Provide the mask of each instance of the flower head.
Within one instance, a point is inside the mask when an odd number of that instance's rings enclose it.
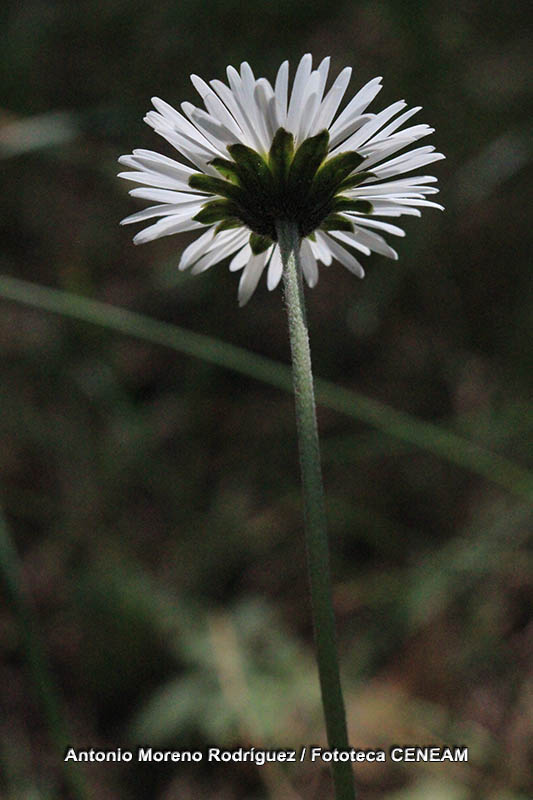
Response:
[[[433,131],[427,124],[402,127],[421,107],[406,110],[406,103],[400,100],[376,114],[366,110],[381,89],[379,77],[368,82],[336,116],[350,79],[351,67],[344,68],[326,93],[329,57],[314,70],[309,53],[298,64],[290,95],[288,89],[288,61],[279,68],[274,87],[264,78],[257,79],[245,61],[238,72],[231,66],[227,68],[228,85],[216,79],[208,84],[194,74],[190,79],[202,98],[206,111],[186,102],[181,104],[182,114],[157,97],[152,100],[155,110],[149,111],[144,120],[180,152],[190,166],[149,150],[136,150],[118,160],[135,171],[119,173],[121,177],[143,185],[129,194],[158,203],[123,219],[122,224],[160,218],[133,237],[136,244],[176,233],[203,229],[203,233],[182,252],[179,269],[191,268],[196,275],[231,255],[230,271],[242,271],[239,287],[239,304],[244,305],[253,293],[265,268],[270,291],[278,285],[283,271],[276,231],[278,221],[294,222],[301,236],[300,261],[307,284],[314,287],[318,279],[318,260],[327,266],[334,258],[359,277],[365,274],[353,251],[367,255],[372,251],[396,259],[397,255],[380,233],[403,236],[405,231],[379,217],[420,216],[419,207],[443,207],[425,198],[437,192],[435,176],[402,176],[444,157],[430,145],[395,154]]]

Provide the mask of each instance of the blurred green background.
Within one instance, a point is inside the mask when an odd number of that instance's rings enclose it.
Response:
[[[315,374],[383,403],[372,425],[324,406],[319,409],[340,645],[351,740],[354,747],[378,748],[398,744],[460,744],[471,748],[468,764],[358,764],[355,776],[364,800],[523,800],[530,795],[531,677],[527,667],[532,644],[530,514],[522,485],[507,462],[489,460],[482,474],[438,455],[417,420],[433,422],[523,468],[531,467],[530,344],[530,223],[526,222],[531,140],[525,2],[364,2],[296,0],[282,2],[95,0],[21,0],[3,4],[0,53],[1,271],[6,275],[105,301],[287,363],[288,345],[281,291],[267,292],[264,281],[246,308],[237,309],[237,279],[221,264],[199,277],[176,274],[180,252],[192,237],[172,237],[136,249],[118,220],[140,207],[116,177],[118,156],[140,146],[173,155],[171,148],[141,121],[152,96],[198,102],[188,75],[223,78],[226,65],[246,60],[270,80],[285,57],[294,66],[304,52],[332,56],[332,72],[354,66],[348,97],[373,76],[384,75],[384,88],[371,111],[404,97],[437,132],[430,139],[448,158],[428,171],[439,176],[444,214],[429,209],[420,220],[407,218],[398,263],[377,256],[365,261],[367,278],[359,282],[338,264],[322,269],[319,284],[307,297]],[[9,572],[26,596],[67,714],[70,741],[78,747],[295,747],[324,741],[312,647],[292,399],[287,392],[211,363],[138,338],[33,308],[29,289],[14,303],[0,282],[0,488],[6,526],[20,557],[21,576]],[[319,766],[201,765],[90,764],[81,769],[91,799],[254,800],[331,797],[327,769]],[[41,694],[26,667],[24,631],[10,601],[0,612],[1,796],[9,800],[47,800],[75,797],[63,782],[61,749],[46,723]],[[406,413],[400,438],[386,434],[388,406]],[[502,463],[512,477],[501,486]]]

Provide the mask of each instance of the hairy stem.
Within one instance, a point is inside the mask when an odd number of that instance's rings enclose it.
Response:
[[[296,226],[286,222],[279,222],[276,227],[282,257],[285,300],[288,314],[297,425],[304,505],[308,568],[318,668],[329,749],[345,749],[349,747],[344,704],[340,680],[332,596],[324,494],[321,471],[318,434],[309,342],[305,313],[302,273],[299,261],[300,238]],[[351,762],[332,762],[332,768],[336,800],[356,800]]]

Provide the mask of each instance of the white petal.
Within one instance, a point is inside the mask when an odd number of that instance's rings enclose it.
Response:
[[[266,152],[269,150],[270,144],[267,133],[261,108],[258,107],[255,95],[256,81],[252,70],[247,62],[241,62],[241,76],[242,86],[241,93],[244,103],[244,108],[254,128],[256,135],[260,142],[260,152]]]
[[[188,214],[186,215],[173,215],[152,225],[136,234],[133,240],[134,244],[141,244],[162,237],[203,227],[201,223],[192,220]]]
[[[334,257],[350,271],[360,278],[364,278],[364,269],[354,256],[339,244],[330,236],[326,234],[327,244]]]
[[[401,155],[376,167],[371,171],[379,178],[385,178],[411,171],[427,164],[445,158],[442,154],[434,152],[434,146],[424,146]]]
[[[355,214],[350,216],[352,220],[358,227],[363,226],[381,230],[387,233],[401,237],[405,237],[405,231],[393,224],[367,217],[360,216]]]
[[[421,213],[416,209],[395,204],[394,201],[388,199],[381,201],[375,201],[373,204],[373,213],[379,216],[383,216],[398,217],[404,215],[421,216]],[[350,216],[351,218],[350,212],[346,212]]]
[[[224,104],[208,84],[199,77],[195,75],[191,75],[191,81],[201,97],[209,113],[236,136],[237,140],[242,139],[242,131],[235,119]]]
[[[214,227],[212,227],[207,230],[199,237],[189,244],[182,252],[178,268],[182,271],[186,269],[194,263],[208,248],[215,238]]]
[[[247,87],[252,90],[251,96],[244,85],[240,75],[233,67],[229,66],[227,70],[228,79],[230,83],[231,91],[235,102],[241,114],[246,121],[247,131],[252,143],[251,146],[255,149],[260,151],[264,150],[264,144],[258,131],[259,120],[257,118],[257,111],[253,94],[253,87]]]
[[[381,76],[373,79],[363,86],[346,107],[339,116],[330,129],[330,138],[332,147],[344,138],[345,138],[344,131],[353,119],[361,115],[365,110],[369,104],[377,95],[381,90]]]
[[[340,126],[351,116],[355,113],[361,113],[371,101],[381,90],[381,85],[382,77],[378,76],[369,81],[361,88],[347,105],[334,123],[335,126]]]
[[[433,132],[434,129],[424,126],[416,126],[416,132],[410,135],[403,136],[403,133],[392,136],[376,145],[373,140],[369,142],[359,149],[360,154],[367,157],[364,163],[365,171],[375,164],[387,158],[391,155]]]
[[[324,91],[328,76],[331,58],[329,56],[324,58],[317,69],[317,71],[320,77],[318,90],[320,103],[323,97]]]
[[[329,235],[334,237],[347,244],[348,244],[361,252],[365,255],[370,255],[370,248],[364,244],[358,239],[354,233],[350,233],[339,231],[330,231]]]
[[[313,123],[309,135],[313,135],[324,129],[328,128],[341,102],[349,83],[352,71],[351,67],[346,67],[341,72],[336,79],[322,102],[316,117]]]
[[[320,260],[325,266],[329,266],[332,261],[332,255],[325,236],[320,230],[316,230],[314,234],[315,238],[315,243],[311,239],[310,242],[311,246],[318,260]]]
[[[184,191],[188,192],[192,191],[187,183],[158,173],[137,171],[135,172],[120,172],[117,177],[124,179],[150,186],[169,189],[177,191]]]
[[[413,187],[420,191],[423,189],[429,189],[430,187],[426,187],[425,184],[437,182],[437,177],[425,175],[423,176],[418,176],[402,177],[397,180],[384,182],[382,179],[375,177],[368,177],[358,188],[367,187],[372,188],[376,185],[383,186],[398,186]],[[431,187],[433,193],[439,191],[436,187]],[[375,183],[379,180],[379,184]]]
[[[309,128],[318,108],[318,95],[316,91],[313,91],[308,97],[303,108],[297,133],[295,136],[295,144],[297,145],[303,141],[308,137]],[[316,78],[311,78],[309,83],[315,87],[318,79],[318,75]]]
[[[280,127],[277,118],[276,99],[274,95],[268,100],[268,107],[265,114],[269,123],[268,127],[270,131],[270,139],[273,140],[275,134]]]
[[[269,263],[267,275],[267,287],[270,292],[277,287],[282,276],[283,267],[281,257],[279,246],[275,246],[272,256]]]
[[[299,63],[296,73],[289,103],[286,124],[286,129],[296,135],[298,130],[303,107],[302,100],[305,94],[305,90],[311,73],[312,58],[310,54],[306,54],[302,58]]]
[[[194,174],[195,170],[175,160],[149,150],[135,149],[131,155],[126,156],[122,156],[118,159],[120,163],[132,168],[139,169],[168,176],[187,183],[190,175]]]
[[[336,147],[330,152],[343,152],[347,150],[356,150],[365,142],[369,139],[371,135],[377,131],[383,124],[400,110],[406,106],[405,101],[398,101],[380,112],[346,140]]]
[[[288,75],[289,61],[284,61],[281,65],[278,71],[275,84],[276,110],[278,123],[280,127],[285,127],[286,124],[288,89]]]
[[[380,131],[375,137],[376,141],[386,138],[396,130],[410,118],[423,108],[419,105],[418,107],[414,107],[406,111]]]
[[[121,220],[120,225],[127,225],[155,217],[174,215],[181,212],[181,207],[177,205],[165,203],[164,204],[152,206],[137,212]]]
[[[266,79],[259,79],[256,84],[254,91],[254,100],[259,111],[258,116],[260,124],[261,137],[265,145],[265,152],[269,150],[273,135],[273,129],[275,125],[275,121],[270,119],[270,115],[269,111],[271,98],[273,98],[273,91],[269,83]]]
[[[400,197],[395,196],[390,199],[394,202],[405,206],[428,207],[436,208],[439,210],[444,210],[444,207],[440,204],[430,201],[423,199],[418,198]]]
[[[257,140],[253,132],[253,130],[247,117],[244,113],[240,105],[237,101],[231,89],[227,87],[224,83],[218,80],[213,80],[209,82],[213,88],[231,113],[242,131],[241,139],[242,143],[253,148],[257,148]]]
[[[309,242],[307,239],[303,239],[301,244],[300,253],[300,257],[303,273],[310,288],[314,287],[318,281],[319,274],[316,260]]]
[[[215,119],[205,112],[189,103],[185,102],[180,105],[189,118],[200,132],[217,148],[223,153],[227,146],[240,141],[240,137],[236,135],[220,122]]]
[[[221,239],[222,234],[218,234],[215,238],[214,246],[210,248],[208,252],[195,262],[192,268],[192,274],[198,274],[208,269],[213,265],[221,261],[225,258],[233,253],[244,245],[249,237],[249,231],[241,229],[230,231],[223,231],[232,235],[225,237],[225,241],[220,241],[219,245],[216,241]]]
[[[246,265],[250,258],[252,254],[251,248],[248,243],[240,252],[236,254],[230,263],[229,268],[230,272],[238,271]]]
[[[241,78],[244,86],[249,95],[253,95],[255,87],[256,80],[253,71],[250,66],[248,62],[244,61],[245,62],[241,62]]]
[[[398,255],[394,249],[390,247],[382,237],[372,232],[368,231],[356,226],[353,234],[344,234],[341,232],[335,232],[336,237],[340,240],[352,245],[356,246],[355,242],[367,247],[369,251],[373,251],[397,261]]]
[[[396,175],[405,173],[419,168],[428,164],[445,158],[444,154],[436,153],[433,153],[422,156],[415,159],[394,165],[388,163],[380,166],[373,169],[373,171],[378,177],[383,178],[392,177]]]
[[[367,191],[358,196],[363,197],[373,203],[377,201],[385,201],[383,200],[395,201],[400,198],[423,199],[424,195],[411,189],[402,191],[392,192],[388,191],[383,193],[377,191],[373,191],[369,186]]]
[[[380,131],[364,146],[370,148],[379,145],[384,146],[387,141],[390,143],[407,139],[414,141],[424,136],[434,132],[435,129],[424,123],[411,126],[386,136],[382,138],[382,131]]]
[[[219,156],[224,154],[219,147],[215,147],[199,130],[189,123],[193,132],[178,130],[162,117],[155,112],[148,112],[144,118],[144,121],[151,126],[154,130],[194,163],[198,160],[203,164],[207,164],[215,157]]]
[[[375,118],[374,114],[366,113],[364,114],[356,115],[348,122],[344,126],[341,133],[335,136],[330,136],[329,148],[330,154],[335,147],[337,147],[346,139],[357,131],[359,131],[362,127]]]
[[[352,198],[361,197],[370,197],[380,195],[399,193],[408,194],[412,193],[427,194],[438,193],[437,187],[430,187],[418,186],[413,184],[409,185],[404,180],[378,184],[364,184],[347,191],[343,194]]]
[[[130,190],[129,193],[131,196],[163,203],[169,203],[183,205],[198,205],[199,207],[206,202],[206,196],[197,194],[174,191],[148,187],[141,187]]]
[[[156,97],[152,97],[152,103],[159,113],[153,112],[148,112],[144,119],[154,128],[161,127],[162,129],[169,128],[170,131],[174,130],[190,140],[197,146],[207,150],[207,152],[217,154],[208,139],[188,120],[174,108],[164,101]]]
[[[149,119],[147,114],[144,120],[153,127],[156,132],[164,138],[201,171],[214,176],[218,175],[217,171],[208,164],[216,155],[220,155],[219,151],[213,149],[208,150],[184,135],[180,134],[176,132],[168,126],[163,126]]]
[[[268,250],[257,255],[252,255],[243,271],[239,284],[238,294],[239,304],[240,307],[244,306],[249,300],[256,288],[266,263],[267,258],[270,254]]]
[[[303,110],[301,115],[297,140],[302,141],[313,134],[309,133],[313,127],[313,123],[319,111],[320,106],[329,69],[329,63],[330,59],[326,58],[321,63],[316,71],[312,72],[306,87],[304,95],[302,99]]]

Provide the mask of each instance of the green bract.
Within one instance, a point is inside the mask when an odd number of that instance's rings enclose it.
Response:
[[[329,142],[327,129],[307,139],[295,150],[293,135],[281,127],[275,135],[267,158],[243,144],[234,144],[227,147],[232,160],[216,158],[210,162],[223,178],[216,178],[197,172],[189,178],[191,188],[218,196],[207,201],[194,219],[207,225],[218,222],[217,231],[244,225],[251,230],[250,243],[253,254],[261,253],[277,240],[276,223],[282,220],[296,224],[301,238],[308,236],[318,228],[325,230],[353,231],[353,224],[338,212],[353,211],[366,214],[372,212],[372,205],[369,201],[352,199],[342,195],[342,191],[356,186],[370,176],[369,172],[351,174],[364,160],[357,152],[346,152],[326,160]]]

